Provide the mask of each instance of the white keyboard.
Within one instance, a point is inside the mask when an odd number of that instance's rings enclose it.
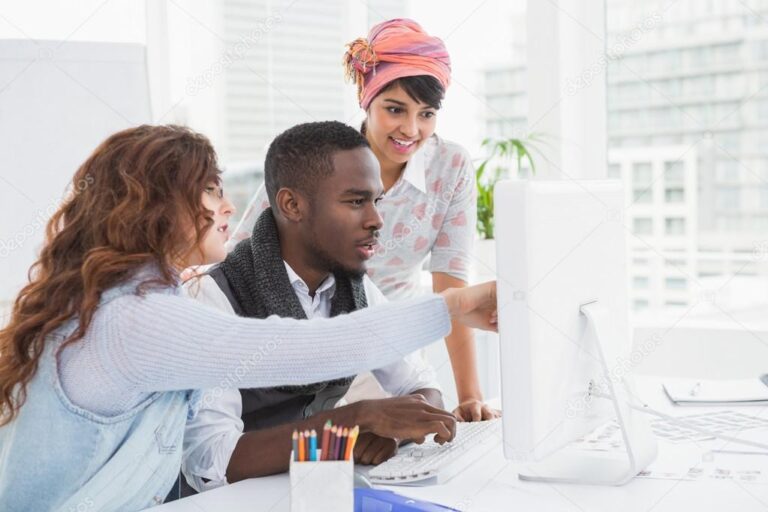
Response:
[[[501,419],[487,421],[468,423],[463,422],[457,423],[457,433],[452,442],[439,445],[430,438],[421,445],[412,444],[401,447],[399,453],[394,457],[370,470],[368,477],[373,484],[398,485],[421,485],[433,483],[444,483],[498,445],[502,435],[501,428]]]

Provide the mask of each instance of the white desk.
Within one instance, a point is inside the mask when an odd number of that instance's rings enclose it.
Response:
[[[499,449],[467,468],[466,472],[456,477],[445,485],[422,487],[387,487],[401,494],[432,501],[472,512],[510,510],[561,511],[595,512],[600,511],[636,511],[640,512],[737,510],[741,512],[768,510],[768,485],[746,484],[730,480],[684,481],[644,479],[638,478],[623,487],[606,487],[523,482],[519,480],[511,463],[504,459],[499,440]],[[289,484],[287,474],[263,478],[251,479],[151,509],[158,512],[200,512],[226,510],[231,512],[288,511]],[[715,410],[711,408],[673,407],[664,396],[658,379],[639,379],[638,386],[641,396],[657,409],[677,415],[693,414]],[[719,441],[698,444],[702,455],[713,448],[751,449]],[[768,406],[730,407],[752,415],[768,418]],[[768,444],[768,430],[762,430],[742,436]],[[660,441],[659,446],[660,457],[671,451],[670,445]],[[738,457],[761,457],[758,455],[742,455]]]

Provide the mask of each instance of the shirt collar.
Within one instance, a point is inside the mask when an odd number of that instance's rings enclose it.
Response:
[[[299,288],[305,293],[308,294],[308,287],[304,280],[296,273],[288,263],[284,261],[284,263],[290,282],[294,289]],[[316,291],[315,296],[327,293],[329,294],[329,298],[332,298],[335,292],[335,276],[331,273],[321,284]]]
[[[432,136],[422,147],[409,159],[403,172],[402,179],[410,183],[423,193],[426,193],[426,179],[425,175],[426,165],[426,154],[428,150],[428,146],[432,144]]]

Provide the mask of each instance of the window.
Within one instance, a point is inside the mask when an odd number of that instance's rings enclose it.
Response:
[[[720,45],[713,47],[714,53],[714,59],[717,64],[722,65],[736,65],[740,64],[741,58],[740,51],[741,47],[741,43],[730,43],[728,44]]]
[[[607,114],[612,118],[607,131],[609,149],[621,154],[627,202],[632,204],[629,227],[636,236],[629,262],[630,283],[640,307],[663,308],[684,304],[692,283],[664,282],[679,271],[653,254],[640,254],[636,249],[645,245],[638,237],[673,259],[686,262],[682,268],[694,275],[700,272],[728,277],[744,265],[711,266],[722,263],[700,253],[709,246],[728,249],[751,248],[752,241],[768,239],[768,46],[768,37],[752,32],[767,25],[756,13],[768,18],[768,0],[694,0],[672,3],[652,30],[643,33],[642,42],[622,55],[631,71],[615,61],[609,66],[623,72],[609,75]],[[606,18],[609,39],[620,19],[626,31],[658,11],[660,2],[607,1]],[[760,282],[749,285],[751,289],[768,289],[768,261],[755,266]],[[725,309],[738,306],[735,295],[718,304]],[[753,299],[768,309],[768,298],[754,295]],[[639,294],[644,281],[633,276],[647,277],[651,286]],[[679,255],[667,253],[673,248],[685,248]],[[756,12],[745,9],[748,3]]]
[[[735,182],[739,181],[740,175],[739,165],[738,162],[729,158],[727,159],[718,160],[716,164],[716,177],[719,182]]]
[[[757,60],[768,60],[768,41],[758,41],[753,43],[752,48],[753,57]]]
[[[672,79],[668,80],[663,80],[658,83],[658,88],[665,96],[674,98],[680,96],[682,89],[682,84],[680,79]]]
[[[671,218],[665,218],[665,232],[667,235],[674,236],[684,235],[686,226],[684,218],[675,217]]]
[[[684,182],[684,163],[681,161],[668,161],[664,163],[664,180],[667,185],[682,185]]]
[[[665,188],[665,202],[672,204],[677,203],[681,203],[685,201],[685,194],[683,188]]]
[[[762,209],[768,209],[768,187],[763,186],[765,187],[760,188],[759,191],[759,207]]]
[[[653,202],[653,190],[650,186],[647,188],[633,188],[633,202],[639,204],[647,204]]]
[[[699,76],[683,79],[683,94],[686,95],[699,96],[714,93],[714,80],[712,76],[706,75],[708,76]]]
[[[633,309],[638,310],[646,309],[650,306],[648,300],[644,299],[635,299],[633,302]]]
[[[632,183],[636,185],[647,186],[651,185],[652,181],[652,165],[649,163],[636,163],[632,165],[633,175]]]
[[[635,218],[633,221],[633,231],[635,234],[642,235],[651,234],[653,230],[653,223],[652,219],[648,218]]]
[[[647,289],[649,286],[649,278],[645,276],[635,276],[633,279],[633,287],[639,289]]]
[[[689,68],[695,69],[707,66],[711,60],[711,51],[709,47],[698,47],[687,50],[687,64]]]
[[[687,286],[687,282],[686,278],[680,277],[666,277],[665,280],[665,288],[672,290],[684,290]]]
[[[739,152],[741,147],[741,134],[738,132],[723,132],[717,134],[715,137],[715,143],[724,150],[731,152]],[[739,113],[730,114],[729,112],[724,114],[718,119],[722,119],[728,116],[727,120],[724,120],[723,124],[733,121],[739,121]]]
[[[676,111],[676,107],[666,107],[653,109],[649,113],[650,118],[649,120],[651,125],[658,128],[668,128],[673,123],[674,119],[673,112]]]
[[[725,210],[737,210],[740,205],[740,189],[730,187],[728,188],[721,188],[716,191],[716,205],[718,209]]]
[[[718,95],[725,95],[730,96],[744,94],[744,74],[728,73],[730,74],[720,74],[715,77],[716,85],[716,90]]]
[[[768,121],[768,100],[761,100],[763,101],[758,101],[756,107],[757,119],[763,122]]]

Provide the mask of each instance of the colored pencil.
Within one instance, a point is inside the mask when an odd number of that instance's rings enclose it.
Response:
[[[310,454],[309,461],[317,461],[317,432],[313,429],[310,434]]]
[[[298,461],[302,463],[305,459],[305,451],[304,433],[300,431],[298,438],[299,452],[298,451],[299,455]]]
[[[343,430],[341,440],[341,444],[339,452],[339,456],[338,460],[345,460],[346,448],[348,444],[349,438],[348,439],[349,433],[349,429],[345,427]]]
[[[338,427],[334,425],[331,429],[329,447],[329,452],[327,460],[334,460],[335,453],[338,440],[336,435]]]
[[[304,431],[305,445],[305,457],[304,461],[309,461],[310,459],[310,433],[309,429]]]
[[[337,435],[338,441],[336,445],[336,448],[334,452],[334,460],[338,461],[339,459],[340,461],[341,453],[341,448],[343,441],[342,435],[343,433],[343,429],[344,428],[340,427],[337,430]]]
[[[344,460],[352,460],[354,447],[356,443],[359,432],[359,426],[355,426],[349,433]]]
[[[332,424],[331,420],[327,420],[324,426],[321,444],[321,460],[328,460],[328,455],[330,436],[331,428]]]
[[[298,461],[299,454],[298,449],[298,432],[294,429],[292,436],[292,447],[293,457],[294,461]]]

